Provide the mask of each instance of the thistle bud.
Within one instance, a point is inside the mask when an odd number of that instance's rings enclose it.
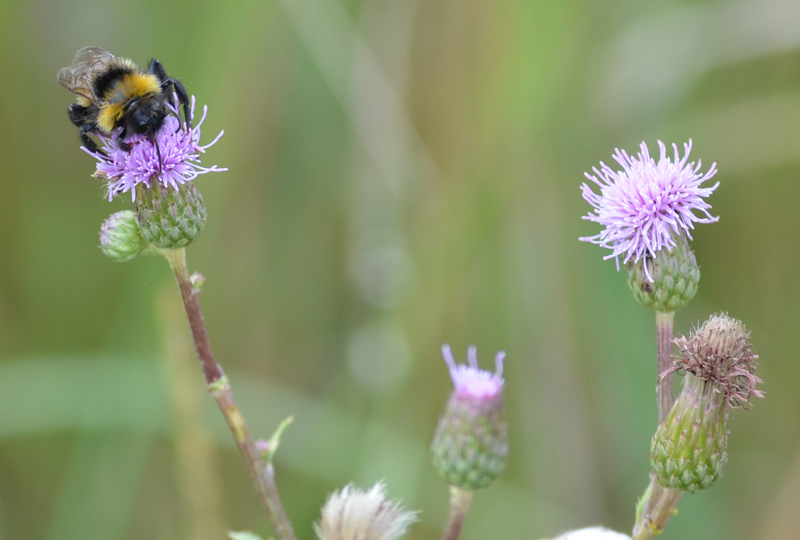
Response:
[[[676,371],[685,372],[683,388],[667,418],[660,425],[651,442],[651,465],[660,483],[664,487],[690,492],[710,487],[723,474],[727,458],[727,422],[729,410],[747,406],[751,397],[763,397],[763,393],[754,387],[761,381],[754,373],[758,356],[752,353],[748,332],[742,323],[724,315],[714,315],[688,338],[682,337],[674,340],[681,353],[673,365],[660,376],[667,376]]]
[[[638,302],[649,309],[661,312],[674,312],[685,308],[696,294],[700,278],[700,271],[694,254],[689,245],[685,235],[679,234],[675,240],[675,245],[670,248],[664,247],[656,253],[654,257],[646,256],[636,261],[627,263],[629,288]]]
[[[133,259],[145,249],[145,243],[139,231],[135,213],[129,210],[113,213],[102,225],[100,233],[100,247],[104,254],[116,262],[123,262]]]
[[[139,228],[145,241],[160,249],[176,249],[186,246],[195,240],[205,224],[207,213],[202,197],[192,181],[172,186],[164,186],[155,181],[152,186],[145,188],[142,184],[136,185],[136,212]]]
[[[319,540],[394,540],[404,534],[408,526],[416,520],[416,512],[408,512],[397,502],[389,501],[386,496],[384,483],[377,483],[368,491],[361,491],[351,484],[329,496],[322,510],[322,520],[313,526]]]
[[[433,465],[445,481],[452,486],[471,491],[489,485],[504,469],[508,451],[507,427],[502,393],[503,389],[502,369],[505,353],[501,352],[496,355],[496,370],[494,374],[478,369],[476,347],[470,347],[468,351],[469,366],[456,365],[449,346],[445,345],[442,350],[445,361],[449,368],[454,388],[436,430],[431,447]]]

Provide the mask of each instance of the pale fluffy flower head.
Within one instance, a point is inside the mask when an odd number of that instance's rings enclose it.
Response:
[[[323,508],[321,521],[313,526],[319,540],[395,540],[404,534],[408,526],[416,520],[416,512],[405,511],[399,503],[390,501],[386,497],[386,485],[379,481],[368,491],[362,491],[351,484],[329,496]]]
[[[592,527],[584,529],[569,531],[551,540],[630,540],[630,536],[600,527]]]

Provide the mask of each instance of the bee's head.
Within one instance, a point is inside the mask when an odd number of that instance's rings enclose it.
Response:
[[[141,98],[135,99],[128,104],[126,118],[126,132],[131,133],[144,134],[150,141],[155,141],[156,136],[162,125],[167,113],[164,103],[156,96],[146,96]]]

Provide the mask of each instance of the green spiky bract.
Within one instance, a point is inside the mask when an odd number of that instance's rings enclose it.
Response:
[[[486,398],[481,398],[460,394],[454,391],[438,424],[431,446],[433,464],[444,481],[453,486],[469,491],[488,486],[504,469],[508,452],[507,427],[502,396],[498,395]]]
[[[727,457],[727,438],[726,423],[728,411],[725,396],[714,388],[712,383],[687,373],[684,380],[684,387],[665,421],[661,423],[651,442],[651,466],[661,486],[692,493],[697,490],[708,488],[723,475]]]
[[[205,224],[207,215],[202,196],[192,182],[177,185],[177,187],[165,187],[156,181],[153,187],[147,187],[141,184],[137,185],[136,202],[136,211],[139,228],[145,241],[160,249],[176,249],[187,246],[195,240]]]
[[[637,262],[629,262],[627,266],[629,287],[637,301],[647,308],[661,312],[674,312],[685,308],[696,294],[700,278],[700,272],[695,256],[683,234],[676,239],[676,244],[670,251],[665,248],[658,251],[655,258],[644,257]],[[648,278],[645,271],[645,264],[652,280]]]

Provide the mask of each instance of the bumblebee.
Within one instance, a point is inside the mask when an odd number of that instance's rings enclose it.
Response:
[[[72,65],[59,70],[57,77],[60,84],[77,95],[76,102],[68,107],[68,117],[79,129],[79,136],[85,147],[92,152],[98,152],[99,148],[89,134],[101,134],[110,137],[115,129],[121,128],[115,139],[121,149],[129,151],[132,146],[124,141],[129,134],[142,134],[155,145],[161,163],[161,157],[156,138],[168,112],[167,103],[171,103],[177,111],[179,105],[175,101],[174,95],[183,107],[185,125],[188,130],[192,123],[188,93],[180,81],[168,76],[162,64],[157,59],[152,59],[147,70],[142,70],[130,60],[118,57],[99,47],[85,47],[77,51]]]

